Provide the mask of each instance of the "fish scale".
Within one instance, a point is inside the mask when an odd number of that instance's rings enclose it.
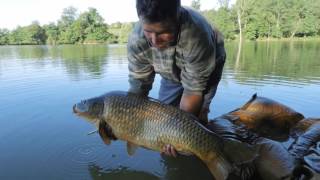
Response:
[[[221,144],[219,139],[210,132],[203,128],[199,128],[199,125],[192,116],[186,113],[183,113],[178,109],[160,103],[155,101],[150,101],[145,98],[140,98],[137,96],[124,96],[120,94],[104,98],[105,104],[108,104],[109,112],[105,112],[105,118],[107,122],[113,129],[116,137],[120,139],[124,139],[143,146],[145,144],[138,144],[141,142],[135,142],[137,136],[139,136],[149,140],[148,146],[152,145],[151,149],[159,151],[162,149],[164,144],[178,144],[184,147],[178,147],[178,150],[183,151],[191,152],[200,156],[200,154],[207,153],[213,149],[216,149],[216,154],[220,154],[219,149],[221,149]],[[150,124],[154,124],[152,130],[158,133],[142,133],[140,129],[147,129],[151,126],[145,127],[146,121]],[[176,117],[181,117],[179,122]],[[123,111],[123,109],[127,109],[129,111]],[[156,111],[147,111],[150,110],[158,110]],[[129,135],[130,139],[126,139]],[[152,136],[160,136],[157,138]]]

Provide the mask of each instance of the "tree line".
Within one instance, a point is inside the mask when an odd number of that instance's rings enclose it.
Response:
[[[243,38],[251,40],[261,39],[280,38],[309,37],[320,37],[320,0],[236,0],[235,4],[230,7],[230,0],[218,0],[220,8],[216,10],[211,10],[202,12],[209,22],[218,27],[225,37],[227,39]]]
[[[251,40],[277,38],[314,37],[320,37],[320,0],[236,0],[235,4],[230,5],[230,0],[218,0],[219,4],[219,8],[204,11],[200,11],[201,4],[201,0],[193,0],[191,6],[201,12],[212,25],[218,28],[224,35],[226,40],[245,39]],[[60,18],[56,23],[52,23],[41,26],[37,21],[32,22],[30,26],[18,26],[15,30],[0,29],[0,45],[23,45],[28,44],[32,45],[47,44],[79,44],[102,43],[126,43],[129,35],[134,26],[134,22],[124,23],[114,23],[109,25],[105,23],[102,17],[95,8],[90,8],[86,11],[78,15],[77,10],[73,7],[69,7],[64,9]]]
[[[69,7],[64,9],[60,18],[56,23],[50,23],[42,26],[41,27],[37,21],[32,22],[31,25],[21,27],[20,25],[15,29],[11,31],[4,29],[0,29],[0,45],[21,45],[60,44],[74,44],[119,43],[123,43],[127,42],[128,36],[134,25],[134,22],[124,23],[116,23],[109,25],[105,23],[103,18],[95,8],[91,8],[79,15],[77,13],[77,9],[73,7]]]

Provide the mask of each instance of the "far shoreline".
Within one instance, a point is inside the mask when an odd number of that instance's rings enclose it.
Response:
[[[253,40],[248,40],[244,39],[243,42],[294,42],[313,41],[320,41],[320,37],[296,37],[292,38],[264,38]],[[125,45],[128,43],[117,43],[99,42],[83,42],[85,43],[65,44],[6,44],[0,45],[0,47],[3,46],[27,46],[48,45],[56,46],[61,45]],[[225,42],[239,42],[239,40],[237,39],[233,40],[227,39],[225,39]]]

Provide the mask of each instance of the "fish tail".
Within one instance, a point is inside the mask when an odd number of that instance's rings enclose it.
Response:
[[[231,165],[224,157],[220,156],[215,156],[217,157],[208,160],[208,159],[204,161],[207,166],[209,170],[216,180],[223,180],[227,179],[229,175],[232,170],[232,166]]]

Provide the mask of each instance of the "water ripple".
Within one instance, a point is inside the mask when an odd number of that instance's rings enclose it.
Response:
[[[250,85],[260,86],[267,85],[286,86],[289,87],[303,87],[307,85],[316,84],[320,84],[320,77],[309,76],[297,78],[283,76],[268,74],[270,75],[251,76],[244,71],[235,72],[233,71],[228,70],[224,72],[223,77],[225,79],[232,79],[236,80],[239,84]]]
[[[74,148],[74,143],[70,143],[65,145],[64,147],[60,147],[60,151],[57,149],[58,152],[50,154],[47,165],[47,169],[48,169],[55,174],[52,175],[59,174],[58,176],[66,177],[66,179],[71,178],[78,178],[80,179],[84,177],[88,176],[87,170],[90,164],[96,164],[102,159],[107,162],[112,161],[113,156],[106,154],[106,146],[102,144],[90,144],[76,145]],[[63,168],[59,168],[61,167],[56,163],[63,164]]]

